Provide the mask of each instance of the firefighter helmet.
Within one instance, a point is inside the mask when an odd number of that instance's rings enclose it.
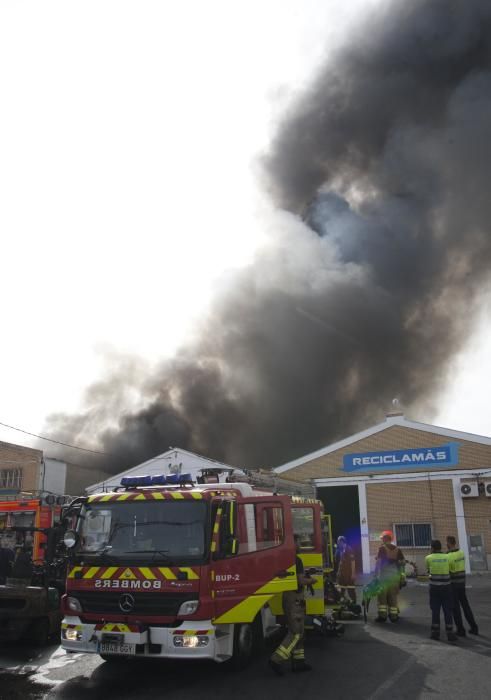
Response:
[[[394,538],[393,532],[389,530],[385,530],[381,533],[380,538],[380,539],[389,538],[391,542]]]

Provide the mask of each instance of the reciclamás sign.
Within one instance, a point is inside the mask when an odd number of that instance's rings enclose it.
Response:
[[[449,467],[458,465],[458,443],[449,443],[438,447],[424,448],[417,448],[401,450],[346,454],[343,458],[343,470],[349,472],[375,470],[393,470],[420,467]]]

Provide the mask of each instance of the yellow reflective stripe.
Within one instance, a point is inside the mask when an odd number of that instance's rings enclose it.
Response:
[[[111,631],[122,632],[129,632],[131,631],[128,625],[121,623],[107,623],[102,627],[101,631],[105,631],[107,632]]]
[[[180,499],[184,499],[184,495],[182,493],[178,492],[171,492],[171,494],[172,498],[177,500]]]
[[[130,495],[130,493],[124,493],[117,497],[116,501],[123,501],[127,499]]]
[[[232,608],[213,620],[215,624],[241,623],[252,622],[255,618],[257,614],[268,602],[272,597],[272,595],[251,595]]]
[[[187,576],[188,580],[198,580],[199,576],[190,568],[186,567],[179,567],[179,571],[186,573],[187,573]]]
[[[153,580],[157,578],[156,577],[148,567],[140,567],[139,570],[145,577],[147,579]]]
[[[219,524],[217,523],[216,522],[213,529],[213,533],[216,534],[218,533],[219,529]]]
[[[111,578],[116,571],[117,571],[118,567],[108,567],[102,574],[100,578],[103,579]]]
[[[215,552],[217,548],[217,544],[216,542],[212,542],[211,545],[211,552]]]
[[[160,572],[166,579],[170,579],[174,580],[177,578],[170,568],[166,567],[158,567]]]
[[[202,494],[198,492],[191,492],[191,497],[197,500],[198,500],[203,498]]]
[[[132,500],[145,500],[146,498],[146,496],[142,493],[140,494],[139,494]]]
[[[75,578],[76,573],[82,571],[82,567],[80,566],[76,566],[72,568],[68,575],[68,578]]]
[[[234,505],[235,506],[234,502],[232,501],[230,505],[230,521],[229,523],[230,533],[232,533],[234,532],[233,523]]]
[[[300,634],[295,634],[292,639],[291,644],[287,647],[282,647],[284,648],[289,657],[300,638]]]
[[[112,499],[113,497],[113,495],[111,494],[107,495],[106,495],[101,498],[100,499],[101,502],[106,502]]]
[[[285,660],[288,660],[289,656],[285,648],[281,646],[275,650],[275,654],[276,654]]]
[[[154,492],[152,495],[152,497],[156,500],[162,500],[164,499],[164,495],[162,493],[158,492]]]
[[[98,570],[99,572],[100,567],[90,567],[89,569],[83,576],[84,579],[90,579],[94,577],[97,572]]]
[[[282,592],[288,590],[297,590],[298,584],[296,574],[296,567],[294,563],[292,566],[288,567],[287,572],[293,575],[282,577],[276,577],[270,580],[256,591],[255,594],[272,593]]]
[[[82,629],[82,625],[76,625],[68,623],[62,623],[61,628],[64,629],[73,629],[79,631],[83,630]]]
[[[130,568],[126,568],[119,577],[119,579],[137,579],[137,577],[134,573]]]

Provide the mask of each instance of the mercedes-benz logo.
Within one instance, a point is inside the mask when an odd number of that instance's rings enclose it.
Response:
[[[119,601],[119,607],[123,613],[130,613],[133,609],[135,605],[135,601],[134,597],[130,594],[127,593],[120,596]]]

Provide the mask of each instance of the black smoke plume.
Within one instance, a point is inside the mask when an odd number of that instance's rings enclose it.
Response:
[[[277,209],[268,224],[278,229],[269,246],[259,252],[253,264],[236,274],[217,298],[196,339],[149,376],[127,361],[107,379],[89,390],[85,410],[78,416],[52,416],[50,432],[64,441],[92,443],[113,456],[106,461],[112,470],[132,465],[176,445],[237,465],[249,467],[280,464],[380,420],[394,395],[417,417],[430,420],[446,382],[450,363],[471,333],[475,306],[488,289],[491,254],[491,3],[471,0],[402,0],[385,4],[350,33],[343,48],[318,72],[311,85],[295,98],[262,162],[265,184]],[[128,410],[127,392],[141,397],[141,408]]]

